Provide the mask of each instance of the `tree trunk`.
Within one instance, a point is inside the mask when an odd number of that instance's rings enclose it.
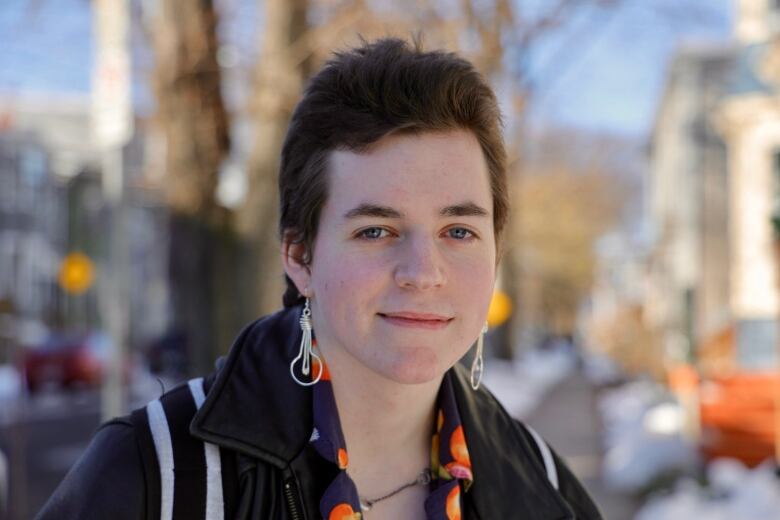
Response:
[[[242,246],[242,264],[238,275],[244,284],[245,306],[244,320],[279,309],[284,287],[284,277],[279,253],[280,249],[277,233],[278,211],[278,194],[277,179],[280,151],[291,113],[301,93],[306,64],[290,52],[294,45],[307,31],[306,17],[308,0],[264,0],[266,24],[263,30],[261,58],[257,66],[255,92],[251,105],[255,128],[254,145],[248,168],[248,190],[247,197],[237,216],[237,224]]]
[[[201,373],[208,370],[219,350],[218,332],[224,314],[219,308],[225,302],[218,291],[220,270],[225,258],[224,245],[229,242],[224,237],[229,227],[228,214],[216,204],[214,197],[220,166],[229,149],[229,123],[221,92],[221,75],[216,56],[218,47],[216,33],[217,17],[212,0],[159,0],[153,20],[152,39],[155,51],[154,88],[158,104],[157,123],[165,139],[165,196],[170,212],[169,269],[174,320],[173,327],[186,335],[190,373]]]

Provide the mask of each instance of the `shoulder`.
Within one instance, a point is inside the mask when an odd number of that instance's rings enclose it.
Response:
[[[457,366],[454,371],[454,388],[459,409],[466,433],[469,451],[473,452],[472,463],[475,474],[475,490],[481,476],[489,483],[490,491],[476,493],[477,508],[488,512],[506,506],[506,517],[511,517],[510,511],[519,504],[529,510],[540,511],[569,518],[572,514],[579,520],[600,520],[602,516],[583,486],[552,448],[522,422],[514,419],[489,390],[482,387],[477,391],[472,391],[468,382],[468,375],[463,367]],[[489,498],[480,506],[480,494]],[[495,500],[496,496],[504,497],[507,501]],[[545,464],[545,447],[549,450]],[[550,470],[554,472],[553,479]]]
[[[144,518],[145,504],[144,472],[134,428],[128,417],[107,422],[98,429],[85,452],[72,468],[50,498],[36,518],[61,520],[95,518],[132,519]]]
[[[134,411],[129,415],[106,422],[98,428],[84,453],[74,465],[49,499],[37,517],[44,520],[57,519],[111,518],[115,520],[151,518],[154,510],[159,510],[159,495],[148,491],[160,488],[159,439],[170,436],[169,446],[176,444],[188,446],[196,441],[189,439],[189,424],[197,408],[198,393],[204,395],[212,378],[194,380],[175,387],[147,405]],[[202,445],[195,445],[195,452],[202,453]],[[164,435],[158,435],[164,429]]]
[[[524,436],[533,449],[536,456],[544,465],[550,481],[564,498],[575,514],[577,519],[598,520],[603,518],[599,509],[583,485],[564,461],[550,445],[533,429],[519,420],[515,420],[519,434]]]

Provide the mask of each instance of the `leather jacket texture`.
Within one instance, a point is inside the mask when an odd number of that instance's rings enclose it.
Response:
[[[300,337],[298,323],[301,307],[292,307],[255,321],[241,332],[226,358],[219,361],[215,372],[205,378],[206,399],[189,424],[189,435],[218,446],[222,457],[222,476],[226,518],[275,520],[318,519],[320,498],[334,476],[333,467],[318,455],[309,442],[313,424],[311,389],[297,385],[289,376],[289,363],[297,353]],[[512,418],[487,389],[471,390],[467,371],[458,364],[451,369],[455,396],[471,458],[474,483],[463,496],[463,515],[466,520],[511,519],[525,520],[602,519],[596,505],[565,463],[554,453],[560,487],[556,490],[548,479],[538,447],[522,424]],[[97,519],[132,520],[160,518],[159,495],[149,491],[156,485],[153,468],[144,467],[144,452],[152,445],[141,438],[129,416],[107,422],[98,429],[84,455],[76,463],[36,518],[43,520]],[[186,483],[186,468],[176,467],[177,478]]]

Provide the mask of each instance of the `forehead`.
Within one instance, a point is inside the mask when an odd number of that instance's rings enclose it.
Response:
[[[454,130],[444,132],[392,135],[384,137],[366,152],[334,151],[329,158],[328,171],[328,200],[325,209],[340,209],[362,203],[380,203],[401,209],[406,212],[431,208],[436,211],[439,207],[470,201],[489,207],[492,199],[487,164],[480,146],[474,134],[465,130]]]

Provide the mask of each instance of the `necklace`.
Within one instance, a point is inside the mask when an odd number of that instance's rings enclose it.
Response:
[[[426,468],[413,480],[404,484],[386,495],[376,498],[371,499],[363,497],[359,497],[361,508],[364,511],[368,511],[377,503],[394,496],[407,488],[419,485],[426,485],[430,483],[432,479],[432,473],[430,469]]]

